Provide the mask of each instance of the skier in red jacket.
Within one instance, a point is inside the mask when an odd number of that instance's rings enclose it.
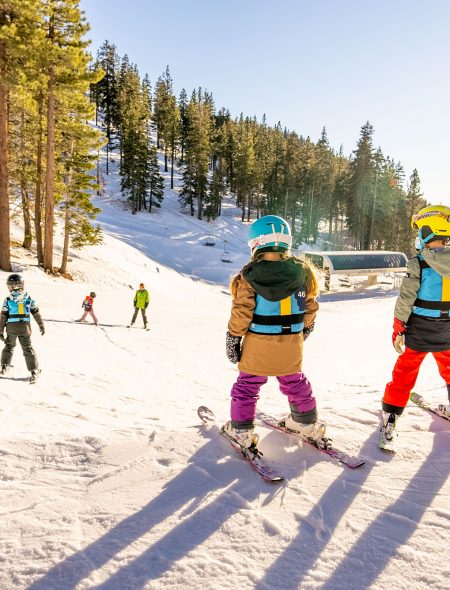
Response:
[[[82,316],[77,322],[85,322],[87,314],[91,316],[96,326],[98,326],[98,321],[95,315],[93,308],[94,299],[96,296],[96,292],[90,292],[90,294],[86,296],[82,304],[82,309],[83,307],[84,312]]]

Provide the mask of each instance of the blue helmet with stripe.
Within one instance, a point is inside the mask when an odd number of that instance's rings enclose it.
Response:
[[[248,244],[251,250],[252,254],[256,251],[269,251],[282,252],[290,249],[292,245],[292,238],[289,224],[281,217],[273,215],[267,215],[253,222],[249,230],[248,240]]]

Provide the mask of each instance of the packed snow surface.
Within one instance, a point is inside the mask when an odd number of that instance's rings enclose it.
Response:
[[[228,276],[247,260],[246,231],[230,202],[224,216],[210,226],[178,210],[175,191],[168,191],[161,211],[132,214],[120,204],[114,170],[105,195],[98,199],[105,236],[103,245],[70,252],[73,281],[45,275],[22,250],[14,248],[14,264],[23,269],[27,289],[37,301],[48,330],[42,338],[34,323],[33,342],[43,371],[37,383],[31,386],[20,348],[16,349],[10,374],[0,380],[0,586],[1,590],[256,589],[343,589],[445,590],[449,588],[450,564],[447,554],[450,538],[450,423],[409,405],[399,422],[399,451],[394,457],[377,448],[381,396],[396,358],[390,339],[395,293],[375,290],[372,297],[353,299],[337,294],[322,301],[315,330],[305,345],[304,370],[313,385],[320,413],[336,446],[367,460],[362,468],[352,471],[290,437],[257,424],[264,456],[286,479],[281,485],[264,483],[221,439],[203,428],[196,414],[199,404],[211,407],[222,422],[228,418],[229,392],[238,372],[226,359],[224,341],[230,306]],[[446,390],[431,356],[424,361],[416,389],[434,402],[446,402]],[[142,281],[150,291],[150,331],[142,330],[140,317],[133,328],[127,329],[133,310],[133,292]],[[262,391],[259,408],[280,417],[287,412],[287,402],[272,378]],[[96,291],[95,310],[101,326],[76,323],[85,294]],[[202,246],[207,236],[216,236],[215,247]],[[234,262],[224,264],[220,259],[225,249]],[[4,286],[7,273],[0,273],[0,284]]]

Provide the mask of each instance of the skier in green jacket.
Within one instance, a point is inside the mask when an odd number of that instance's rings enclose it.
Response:
[[[150,299],[149,294],[145,287],[143,283],[141,283],[139,288],[136,292],[133,302],[134,306],[134,313],[132,318],[131,323],[128,327],[131,327],[135,323],[139,310],[141,311],[145,330],[147,327],[147,323],[146,310],[149,304]]]

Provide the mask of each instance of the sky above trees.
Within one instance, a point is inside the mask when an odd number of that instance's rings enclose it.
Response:
[[[319,139],[322,127],[326,126],[331,145],[337,148],[343,142],[345,155],[354,150],[361,125],[369,119],[375,129],[374,144],[382,146],[385,154],[392,154],[404,165],[407,177],[415,167],[419,172],[427,200],[450,203],[450,177],[448,137],[450,130],[450,119],[448,115],[450,39],[448,35],[450,4],[445,0],[395,0],[379,0],[376,4],[355,0],[280,0],[276,4],[269,0],[229,0],[222,2],[173,0],[168,6],[152,0],[80,0],[91,27],[92,51],[96,51],[106,38],[114,43],[120,54],[126,54],[153,83],[169,63],[177,91],[202,86],[212,92],[217,107],[226,106],[233,115],[266,116],[269,125],[277,122],[315,140]]]

